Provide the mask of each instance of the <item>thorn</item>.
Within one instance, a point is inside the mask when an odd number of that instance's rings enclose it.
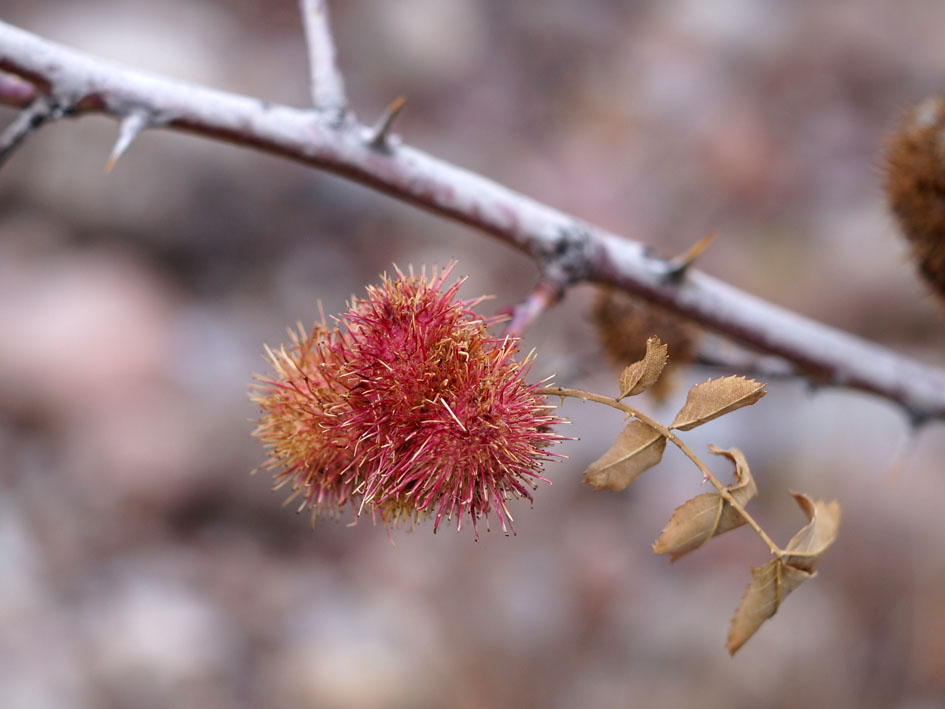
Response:
[[[370,147],[377,149],[382,149],[387,147],[387,138],[392,124],[403,108],[405,104],[406,100],[404,96],[399,96],[388,106],[375,124],[371,130],[368,143]]]
[[[106,173],[110,173],[113,169],[119,159],[139,134],[148,126],[149,118],[147,114],[143,111],[134,111],[123,118],[120,124],[119,134],[105,167]]]
[[[667,276],[670,280],[677,280],[681,278],[692,264],[701,256],[714,241],[716,237],[716,233],[713,229],[700,239],[684,252],[671,259],[667,263],[668,267]]]

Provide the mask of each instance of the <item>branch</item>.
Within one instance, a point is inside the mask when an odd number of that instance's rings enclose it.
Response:
[[[21,111],[13,122],[9,124],[0,137],[0,166],[22,143],[26,137],[36,130],[49,118],[51,111],[48,103],[44,97],[40,97]]]
[[[506,327],[505,335],[512,337],[520,337],[540,315],[558,302],[564,296],[565,284],[554,280],[544,279],[538,283],[525,301],[514,308],[511,319]]]
[[[310,74],[310,90],[314,108],[333,113],[336,121],[342,120],[347,109],[347,101],[342,77],[337,67],[334,43],[330,29],[326,0],[299,0],[308,51]]]
[[[815,380],[872,392],[899,404],[916,421],[945,418],[945,372],[758,299],[697,270],[688,268],[681,278],[673,278],[673,266],[640,244],[586,223],[570,215],[402,143],[378,150],[371,145],[372,129],[353,120],[334,123],[318,112],[294,109],[132,70],[87,56],[0,22],[0,69],[21,76],[61,100],[72,99],[78,112],[96,112],[122,119],[137,109],[149,114],[152,126],[184,131],[252,147],[329,171],[489,234],[530,255],[546,275],[567,283],[591,281],[613,285],[664,307],[749,346],[782,357]]]
[[[39,95],[26,106],[7,127],[0,136],[0,167],[24,141],[28,137],[50,120],[56,120],[64,116],[64,109],[45,95]]]

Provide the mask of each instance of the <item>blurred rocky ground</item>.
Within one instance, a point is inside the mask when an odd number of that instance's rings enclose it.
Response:
[[[939,707],[945,703],[945,426],[937,425],[908,440],[905,420],[891,405],[856,393],[777,382],[757,406],[691,432],[690,441],[743,448],[761,485],[756,514],[783,543],[804,522],[786,490],[842,500],[845,523],[816,580],[799,590],[733,661],[722,648],[730,616],[764,550],[747,529],[734,532],[671,567],[649,549],[674,507],[700,489],[698,473],[675,453],[623,494],[597,493],[579,482],[582,469],[609,445],[622,423],[610,411],[568,402],[570,460],[551,465],[534,507],[514,506],[518,537],[431,534],[429,526],[388,536],[381,527],[309,522],[284,509],[265,477],[248,475],[264,456],[249,435],[254,411],[245,398],[252,372],[263,370],[262,342],[280,343],[287,325],[316,319],[318,299],[331,314],[391,265],[460,263],[466,297],[491,292],[493,312],[523,299],[537,275],[531,261],[496,242],[328,175],[240,148],[156,130],[140,137],[109,176],[102,169],[117,132],[113,121],[90,117],[43,128],[0,171],[0,704],[4,708],[180,707],[727,707]],[[672,256],[714,228],[719,238],[700,263],[708,272],[767,299],[939,365],[945,364],[944,316],[916,280],[881,199],[879,149],[903,108],[943,85],[945,9],[936,0],[800,2],[761,0],[506,3],[499,0],[352,0],[332,4],[341,63],[356,112],[370,121],[398,94],[408,98],[396,129],[411,143]],[[101,57],[273,101],[307,104],[305,52],[294,1],[4,0],[2,19]],[[529,332],[525,345],[540,350],[535,376],[556,372],[560,383],[608,392],[616,384],[587,319],[594,289],[581,285]],[[685,396],[684,386],[664,404],[642,403],[668,419]],[[684,384],[712,374],[693,369]],[[906,449],[902,473],[891,472]]]

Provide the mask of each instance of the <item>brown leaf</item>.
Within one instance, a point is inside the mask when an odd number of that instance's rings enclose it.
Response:
[[[792,539],[784,551],[797,552],[771,561],[760,567],[752,569],[752,579],[733,618],[727,644],[730,653],[734,654],[758,629],[769,618],[775,614],[786,596],[807,580],[816,576],[816,567],[826,550],[836,538],[840,520],[839,502],[812,501],[810,497],[799,493],[792,493],[810,521]]]
[[[653,552],[660,554],[670,554],[670,561],[675,561],[687,553],[698,548],[714,537],[743,525],[746,520],[716,492],[702,494],[689,500],[676,508],[669,522],[653,546]],[[757,488],[744,457],[738,449],[724,450],[710,444],[710,452],[730,458],[735,465],[736,482],[726,488],[743,507],[757,494]]]
[[[688,430],[739,408],[753,404],[765,395],[765,384],[739,376],[731,376],[709,380],[693,386],[689,392],[685,404],[669,427],[681,430]]]
[[[661,343],[658,337],[649,337],[646,343],[646,351],[644,358],[626,367],[620,376],[619,382],[620,390],[620,398],[631,396],[644,392],[656,383],[668,359],[667,346]]]
[[[666,438],[646,424],[638,420],[633,420],[621,431],[614,445],[585,471],[584,480],[597,489],[623,490],[633,482],[640,474],[660,461],[666,445]]]
[[[752,579],[733,618],[727,642],[728,651],[733,655],[758,629],[764,622],[775,614],[786,596],[816,574],[784,564],[782,560],[775,559],[751,571]]]
[[[810,521],[790,541],[785,551],[798,553],[785,556],[785,562],[796,567],[813,572],[827,548],[834,542],[837,536],[841,515],[839,502],[835,500],[828,503],[823,500],[814,501],[808,496],[802,493],[791,492],[795,499],[804,511]]]

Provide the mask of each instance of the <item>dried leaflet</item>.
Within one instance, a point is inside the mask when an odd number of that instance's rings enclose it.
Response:
[[[810,522],[792,538],[785,550],[788,554],[785,558],[785,562],[795,567],[814,572],[823,554],[837,537],[841,515],[839,502],[835,500],[829,503],[822,500],[815,502],[808,496],[802,493],[792,492],[793,497],[804,511]]]
[[[742,407],[753,404],[765,395],[765,384],[739,376],[731,376],[710,380],[693,386],[689,391],[685,405],[676,416],[670,428],[688,430]]]
[[[659,337],[649,337],[646,343],[646,351],[644,358],[626,367],[620,376],[619,382],[620,390],[620,398],[640,394],[654,385],[658,380],[668,358],[667,345],[661,343]]]
[[[620,491],[629,486],[640,474],[660,461],[666,445],[666,438],[648,425],[638,420],[633,420],[622,430],[613,446],[600,458],[589,466],[584,475],[584,480],[597,489]]]
[[[810,521],[792,539],[785,550],[787,554],[780,559],[776,559],[752,570],[752,580],[733,618],[727,644],[729,652],[733,654],[751,637],[766,620],[775,614],[786,596],[808,579],[816,576],[816,567],[826,550],[836,538],[840,520],[839,502],[812,501],[810,497],[799,493],[792,493]]]
[[[653,546],[654,554],[670,554],[670,561],[674,561],[691,551],[700,547],[710,539],[745,524],[745,519],[717,492],[702,494],[685,502],[675,510],[669,522]],[[743,507],[757,495],[757,488],[743,454],[737,449],[724,450],[710,444],[710,452],[730,458],[735,465],[736,483],[726,488]]]

